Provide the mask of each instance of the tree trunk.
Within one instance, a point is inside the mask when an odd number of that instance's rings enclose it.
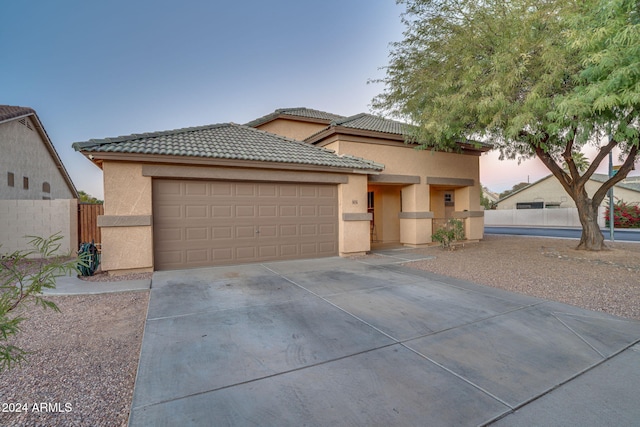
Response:
[[[601,231],[597,221],[598,219],[598,205],[594,206],[590,199],[581,195],[579,195],[575,200],[578,211],[579,218],[582,226],[582,233],[580,242],[576,249],[581,250],[599,251],[607,248],[604,242],[604,236]]]

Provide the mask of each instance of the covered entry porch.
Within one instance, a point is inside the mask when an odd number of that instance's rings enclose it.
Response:
[[[480,190],[475,191],[477,186],[474,180],[442,177],[425,177],[402,175],[381,175],[369,175],[367,190],[367,211],[370,215],[370,236],[372,247],[377,247],[396,244],[406,246],[418,247],[430,244],[432,232],[452,218],[463,221],[466,239],[475,240],[483,237],[483,211],[471,211],[469,207],[479,205]]]

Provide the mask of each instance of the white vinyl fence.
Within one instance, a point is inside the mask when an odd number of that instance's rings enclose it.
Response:
[[[484,226],[527,226],[550,227],[579,227],[581,226],[576,208],[548,208],[544,209],[516,209],[494,210],[486,210],[484,213]],[[605,208],[600,206],[598,214],[598,223],[601,227],[605,227]]]

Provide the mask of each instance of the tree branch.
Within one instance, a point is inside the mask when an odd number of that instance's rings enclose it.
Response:
[[[610,138],[609,143],[605,146],[600,148],[597,155],[591,163],[589,167],[582,176],[587,178],[588,180],[595,172],[598,166],[617,144],[614,138]]]
[[[573,195],[574,191],[570,182],[567,174],[557,163],[553,158],[538,145],[534,145],[533,147],[538,157],[552,173],[559,181],[568,194]]]
[[[593,206],[599,206],[609,190],[617,183],[625,179],[627,175],[633,168],[638,152],[638,145],[634,143],[625,161],[616,174],[603,183],[593,196],[592,201]]]

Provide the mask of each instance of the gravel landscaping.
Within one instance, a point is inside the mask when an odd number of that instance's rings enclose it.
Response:
[[[0,374],[0,404],[26,404],[28,411],[20,413],[0,412],[0,426],[125,426],[128,418],[149,296],[149,291],[113,294],[49,297],[59,306],[61,313],[39,309],[31,310],[16,343],[20,347],[32,352],[21,366]],[[640,320],[640,244],[615,243],[610,251],[594,253],[573,250],[578,241],[572,240],[488,235],[482,242],[465,244],[453,251],[445,251],[436,246],[412,250],[434,258],[405,264],[411,267],[586,308]],[[45,404],[43,413],[34,411],[34,403],[39,410],[41,402]]]
[[[131,402],[149,295],[149,291],[96,295],[47,297],[57,304],[61,313],[35,308],[28,312],[28,319],[22,325],[23,331],[14,342],[19,347],[31,352],[20,366],[0,374],[0,406],[0,422],[0,426],[126,426]]]
[[[629,318],[640,320],[640,243],[607,243],[610,250],[597,252],[575,250],[578,240],[528,237],[488,235],[481,242],[464,244],[449,252],[435,246],[414,251],[434,258],[429,260],[407,263],[406,266],[494,287]]]

